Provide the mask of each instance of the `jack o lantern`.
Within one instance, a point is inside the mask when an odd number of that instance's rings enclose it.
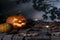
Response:
[[[6,22],[12,24],[13,26],[13,28],[24,28],[22,27],[26,26],[26,24],[27,22],[25,17],[21,16],[11,16],[7,18]]]

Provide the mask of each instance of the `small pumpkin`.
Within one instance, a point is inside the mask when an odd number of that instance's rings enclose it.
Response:
[[[4,24],[0,24],[0,32],[10,32],[12,30],[12,26],[8,23],[2,23]]]
[[[22,27],[26,26],[26,24],[27,22],[25,17],[21,16],[18,16],[14,15],[16,16],[11,16],[7,18],[6,22],[9,23],[13,25],[13,28],[17,29],[18,28],[24,28]]]

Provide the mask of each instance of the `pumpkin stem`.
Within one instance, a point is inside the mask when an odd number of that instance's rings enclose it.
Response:
[[[23,15],[21,13],[23,12],[19,11],[15,14],[18,15]]]

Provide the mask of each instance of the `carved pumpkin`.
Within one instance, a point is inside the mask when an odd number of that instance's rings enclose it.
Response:
[[[6,22],[12,24],[13,26],[13,28],[23,28],[26,24],[26,18],[22,16],[11,16],[7,18]]]
[[[10,32],[12,30],[12,26],[8,23],[2,23],[4,24],[0,24],[0,32]]]

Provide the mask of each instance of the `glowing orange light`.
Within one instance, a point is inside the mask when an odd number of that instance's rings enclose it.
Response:
[[[25,25],[27,23],[21,23],[21,25]]]
[[[6,22],[9,23],[13,25],[13,28],[18,28],[16,29],[20,28],[24,28],[22,27],[26,26],[27,21],[25,17],[21,16],[11,16],[7,18]]]
[[[22,27],[22,25],[18,23],[14,23],[13,25],[20,27]]]
[[[20,19],[18,22],[22,22]]]

